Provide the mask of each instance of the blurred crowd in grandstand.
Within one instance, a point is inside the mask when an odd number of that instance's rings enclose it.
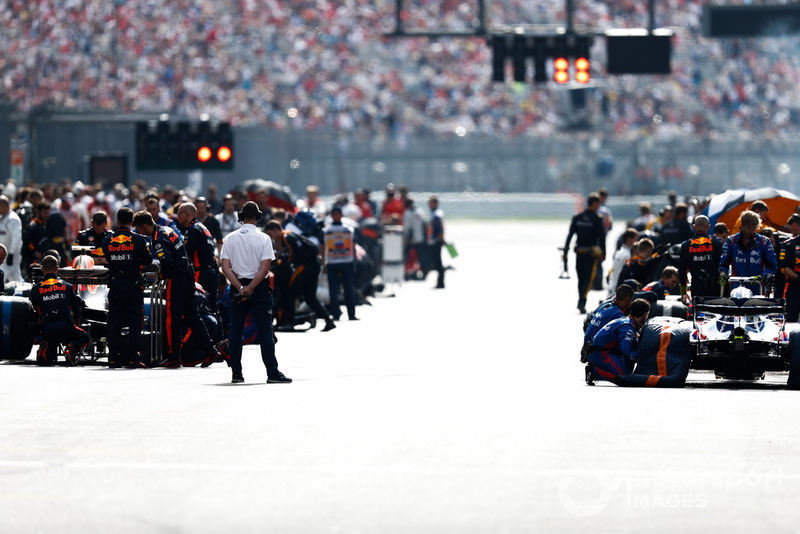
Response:
[[[551,135],[558,130],[558,89],[551,84],[491,83],[491,52],[484,39],[388,39],[382,35],[395,29],[394,0],[243,0],[233,3],[198,0],[149,1],[139,0],[7,0],[0,3],[0,20],[5,51],[0,58],[0,101],[26,111],[42,105],[81,110],[105,110],[121,112],[167,112],[192,117],[205,113],[238,126],[263,125],[275,128],[330,129],[354,134],[399,136],[436,131],[452,132],[460,126],[469,135]],[[794,137],[800,125],[797,109],[800,65],[796,58],[797,39],[731,40],[703,39],[700,28],[701,3],[691,0],[671,0],[657,4],[656,26],[676,29],[671,77],[604,77],[602,39],[597,39],[593,54],[593,74],[608,134],[620,137],[697,135],[711,137],[754,135],[770,138]],[[598,33],[610,28],[647,27],[647,2],[583,0],[575,3],[574,24]],[[477,1],[406,0],[405,28],[476,28]],[[512,24],[565,25],[564,1],[487,0],[487,25]]]

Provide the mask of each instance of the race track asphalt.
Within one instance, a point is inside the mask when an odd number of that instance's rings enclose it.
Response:
[[[290,385],[268,385],[256,348],[247,348],[244,359],[245,385],[231,385],[228,368],[218,363],[207,369],[109,370],[99,366],[39,368],[31,362],[0,364],[0,533],[193,533],[220,532],[331,533],[736,532],[800,532],[794,507],[800,490],[800,394],[782,389],[780,379],[754,385],[696,380],[682,390],[622,389],[611,385],[585,386],[578,358],[582,318],[576,310],[576,278],[559,279],[559,252],[567,231],[567,221],[449,221],[448,234],[460,252],[443,290],[433,290],[434,280],[408,283],[358,309],[361,322],[342,321],[334,331],[281,334],[277,349],[282,370],[296,381]]]

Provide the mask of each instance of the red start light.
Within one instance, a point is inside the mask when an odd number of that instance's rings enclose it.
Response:
[[[585,84],[589,82],[591,77],[590,72],[590,61],[586,58],[580,57],[575,60],[574,64],[575,66],[575,79],[578,83]]]
[[[553,78],[556,83],[563,84],[568,83],[570,78],[569,69],[569,62],[566,58],[560,57],[554,59],[553,64],[554,69]]]
[[[211,159],[212,155],[212,150],[208,147],[204,146],[199,148],[197,153],[197,157],[199,161],[203,162],[207,162]]]
[[[578,83],[582,83],[583,84],[588,83],[590,79],[590,75],[588,71],[577,71],[575,74],[575,79]]]
[[[220,162],[226,162],[230,160],[232,156],[232,152],[230,148],[226,146],[221,146],[217,152],[217,157]]]

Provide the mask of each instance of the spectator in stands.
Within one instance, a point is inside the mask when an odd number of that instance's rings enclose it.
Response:
[[[319,198],[319,187],[315,185],[310,185],[306,187],[306,199],[298,203],[301,209],[307,209],[313,212],[321,218],[325,217],[328,212],[328,206],[323,200]]]
[[[385,225],[390,224],[401,224],[405,209],[405,205],[403,201],[397,193],[394,184],[389,183],[385,189],[386,196],[382,204],[380,216],[381,223]]]

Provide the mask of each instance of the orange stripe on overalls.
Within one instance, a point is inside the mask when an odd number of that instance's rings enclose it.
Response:
[[[659,344],[659,349],[657,355],[657,364],[658,376],[667,376],[667,350],[671,339],[670,326],[666,325],[660,335]]]

